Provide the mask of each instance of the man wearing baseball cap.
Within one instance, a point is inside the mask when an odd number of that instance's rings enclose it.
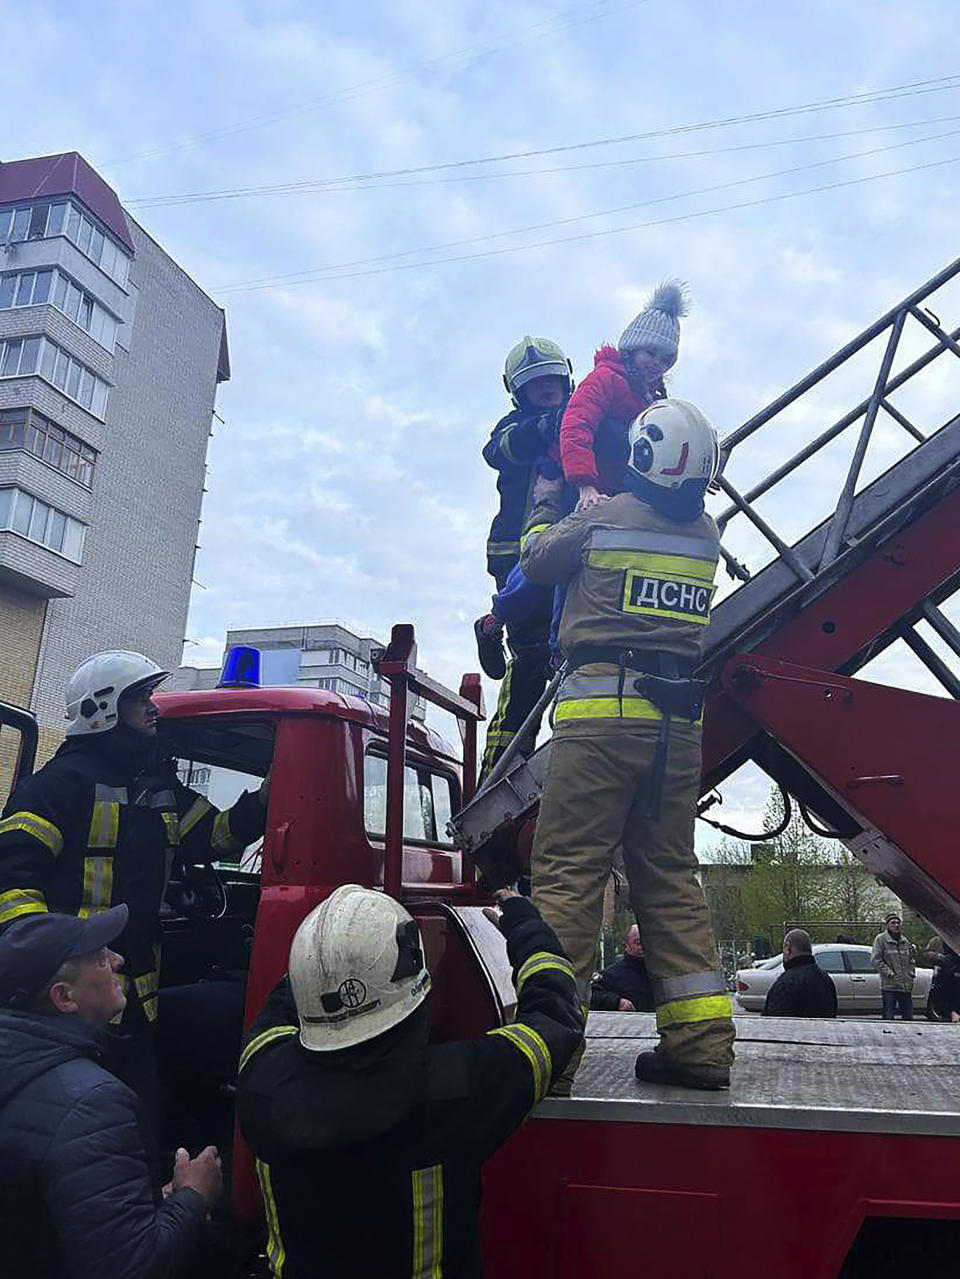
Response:
[[[129,908],[123,904],[87,918],[43,912],[14,921],[0,936],[0,1229],[5,1279],[101,1279],[105,1275],[147,1278],[179,1274],[194,1252],[206,1212],[221,1190],[217,1151],[210,1146],[192,1161],[185,1150],[178,1150],[172,1181],[163,1196],[151,1186],[143,1120],[135,1094],[99,1065],[111,1020],[123,1011],[126,999],[118,974],[124,960],[111,947],[127,927]]]

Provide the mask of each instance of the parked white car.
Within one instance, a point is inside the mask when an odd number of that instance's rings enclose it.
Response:
[[[813,952],[817,963],[834,981],[838,997],[838,1015],[880,1014],[882,1005],[879,974],[871,963],[871,947],[838,943],[813,945]],[[754,966],[738,970],[735,977],[734,988],[737,1002],[745,1011],[762,1012],[768,991],[783,971],[782,954]],[[914,1013],[921,1016],[925,1011],[934,969],[917,967],[913,991]]]

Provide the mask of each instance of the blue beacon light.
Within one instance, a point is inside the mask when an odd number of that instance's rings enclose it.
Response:
[[[261,653],[256,647],[238,645],[231,648],[226,655],[217,687],[221,689],[228,688],[261,688]]]

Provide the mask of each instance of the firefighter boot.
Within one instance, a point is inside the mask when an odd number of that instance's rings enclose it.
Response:
[[[492,680],[502,681],[506,673],[506,660],[503,647],[503,623],[491,614],[486,614],[475,621],[474,628],[480,665],[484,673]]]
[[[659,1050],[640,1053],[635,1062],[635,1073],[638,1080],[650,1083],[708,1091],[727,1089],[730,1083],[730,1067],[701,1064],[683,1064],[672,1062],[666,1054]]]

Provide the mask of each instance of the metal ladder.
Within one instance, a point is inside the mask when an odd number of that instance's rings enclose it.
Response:
[[[714,786],[751,756],[748,747],[726,752],[710,748],[711,731],[722,730],[718,676],[730,656],[775,644],[777,633],[812,601],[829,590],[949,494],[960,482],[960,415],[927,435],[891,398],[943,355],[960,356],[960,327],[947,332],[927,305],[937,292],[960,275],[959,258],[896,305],[781,396],[722,440],[723,451],[740,459],[734,451],[762,431],[767,444],[786,419],[788,411],[834,373],[846,373],[874,341],[884,345],[870,394],[743,493],[729,479],[729,462],[719,483],[730,504],[718,517],[727,569],[740,584],[714,608],[699,676],[712,682],[705,727],[705,790]],[[549,741],[526,760],[514,751],[506,753],[482,789],[452,820],[449,831],[466,854],[475,859],[490,847],[511,842],[539,802],[549,755]],[[952,697],[960,699],[960,678],[914,627],[924,619],[956,657],[960,657],[960,633],[938,605],[960,585],[960,557],[953,570],[906,607],[900,603],[870,643],[845,656],[837,669],[851,675],[898,639],[902,639]],[[848,440],[857,425],[856,440],[840,482],[834,512],[798,540],[787,541],[757,509],[757,503],[846,433]],[[859,489],[868,448],[880,422],[892,423],[902,432],[909,451],[870,483]],[[731,528],[747,525],[755,544],[768,547],[774,557],[753,575],[731,551]],[[907,325],[934,339],[924,352],[897,372],[893,370]]]

